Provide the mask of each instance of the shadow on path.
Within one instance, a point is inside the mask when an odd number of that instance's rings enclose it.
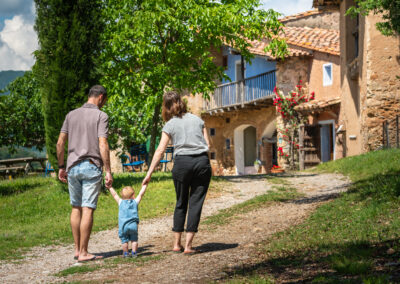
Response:
[[[209,252],[220,251],[224,250],[231,249],[238,247],[238,243],[227,244],[223,243],[206,243],[196,247],[196,249],[201,251],[202,253]]]
[[[104,259],[122,255],[122,249],[121,250],[117,250],[106,252],[96,253],[93,255],[98,255],[103,256]],[[154,254],[154,252],[148,251],[155,245],[148,245],[140,247],[139,246],[137,253],[141,255],[142,256],[149,256]]]

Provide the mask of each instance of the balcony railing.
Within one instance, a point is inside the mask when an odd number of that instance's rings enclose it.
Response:
[[[273,96],[273,92],[276,82],[275,70],[273,70],[259,75],[247,78],[241,81],[223,84],[217,87],[210,99],[210,101],[205,102],[205,110],[211,110],[226,107],[246,104],[268,97]]]

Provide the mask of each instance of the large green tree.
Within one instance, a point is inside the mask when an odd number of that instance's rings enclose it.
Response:
[[[7,86],[3,92],[9,92],[9,95],[0,96],[0,147],[6,146],[10,152],[16,150],[18,146],[27,147],[35,147],[42,151],[45,145],[44,132],[44,119],[42,113],[41,97],[39,92],[38,83],[31,72],[26,72],[23,76],[18,78]]]
[[[70,110],[82,105],[87,98],[87,94],[91,85],[98,83],[99,76],[96,68],[95,59],[98,58],[101,47],[100,42],[100,35],[103,31],[104,23],[102,19],[102,0],[35,0],[37,15],[35,29],[38,34],[39,50],[35,52],[36,63],[33,69],[39,84],[42,97],[45,131],[46,147],[49,158],[53,165],[57,165],[56,152],[56,142],[65,116]]]
[[[389,36],[396,34],[400,34],[400,0],[355,0],[356,4],[357,5],[350,8],[347,13],[353,15],[361,14],[365,16],[372,12],[376,14],[382,15],[383,21],[376,24],[378,30],[382,32],[382,34]]]
[[[272,10],[266,11],[259,9],[260,1],[256,0],[221,1],[165,0],[123,0],[119,1],[107,0],[104,14],[107,24],[103,39],[105,44],[102,54],[104,73],[103,81],[111,95],[108,110],[111,117],[111,123],[116,134],[130,135],[125,142],[142,142],[147,134],[151,133],[150,153],[154,152],[155,142],[160,126],[160,114],[163,94],[168,87],[181,92],[188,91],[194,94],[201,93],[207,96],[216,86],[216,82],[224,77],[223,68],[214,62],[213,51],[218,51],[224,43],[241,53],[246,61],[251,61],[252,55],[248,49],[250,45],[248,40],[267,38],[270,42],[269,48],[276,56],[282,56],[286,49],[285,43],[276,37],[282,26],[278,19],[279,14]]]

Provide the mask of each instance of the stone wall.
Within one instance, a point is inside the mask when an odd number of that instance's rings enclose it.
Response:
[[[286,94],[287,93],[295,89],[295,87],[301,79],[305,88],[309,87],[308,86],[311,62],[311,57],[292,57],[284,60],[279,60],[277,63],[276,80],[278,88]]]
[[[365,104],[362,112],[363,134],[363,152],[377,149],[382,143],[382,123],[386,120],[394,120],[396,115],[400,115],[400,58],[399,37],[388,37],[384,36],[376,29],[375,24],[382,19],[376,16],[367,16],[365,23],[367,52],[365,52],[362,76],[365,76],[364,82],[365,86],[362,90],[361,96],[365,97]]]
[[[306,17],[302,17],[298,19],[293,19],[285,21],[284,22],[285,26],[294,27],[306,27],[315,28],[330,29],[339,30],[339,18],[340,16],[339,11],[335,11],[333,10],[331,11],[325,11],[324,13],[316,14],[312,14]]]
[[[256,128],[256,137],[257,141],[261,142],[263,136],[267,136],[272,135],[275,129],[274,120],[275,122],[276,114],[275,107],[271,106],[272,107],[258,108],[239,108],[239,109],[227,112],[220,112],[214,115],[202,114],[202,118],[205,122],[206,127],[210,136],[210,128],[215,129],[215,135],[210,137],[210,152],[215,153],[215,159],[212,160],[212,164],[214,164],[214,168],[218,169],[220,175],[236,174],[235,148],[237,143],[234,138],[236,129],[242,126],[252,126]],[[264,166],[266,165],[265,160],[267,157],[264,153],[263,145],[261,145],[259,150],[260,156]],[[230,149],[227,150],[226,139],[229,139],[230,143]]]
[[[347,155],[356,155],[376,149],[382,146],[382,123],[386,120],[391,120],[395,119],[396,114],[400,114],[400,80],[396,77],[400,75],[400,60],[399,37],[385,37],[377,30],[375,24],[382,19],[374,14],[366,17],[360,17],[358,31],[359,37],[358,42],[359,47],[357,56],[354,34],[357,28],[356,20],[344,15],[345,12],[355,1],[343,1],[341,5],[341,71],[342,75],[341,94],[342,98],[340,123],[344,123],[346,130]]]

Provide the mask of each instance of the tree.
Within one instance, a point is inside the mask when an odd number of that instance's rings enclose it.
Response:
[[[15,151],[18,146],[27,147],[35,147],[42,151],[45,145],[44,132],[44,119],[42,113],[42,106],[38,83],[31,72],[26,72],[23,76],[18,78],[9,84],[3,92],[9,92],[9,95],[0,96],[0,147],[5,146],[11,151]]]
[[[384,21],[376,24],[378,30],[383,34],[389,36],[397,34],[400,34],[400,0],[355,0],[357,6],[353,6],[348,9],[347,14],[354,16],[360,14],[364,16],[368,15],[371,12],[382,15]]]
[[[107,24],[103,39],[105,43],[102,56],[104,75],[103,82],[111,94],[110,98],[109,113],[115,123],[117,133],[129,133],[134,136],[129,138],[141,142],[147,133],[151,132],[150,157],[154,151],[156,137],[159,131],[162,96],[167,87],[181,92],[186,91],[196,94],[202,93],[205,97],[216,88],[216,82],[224,77],[223,68],[215,63],[212,52],[221,48],[222,44],[227,44],[242,54],[246,61],[251,61],[252,55],[248,49],[251,45],[248,40],[266,38],[270,40],[269,48],[276,56],[283,56],[287,45],[277,37],[282,25],[278,20],[279,13],[272,10],[266,11],[257,9],[260,4],[258,0],[227,1],[157,0],[138,1],[126,0],[117,1],[107,0],[104,14]],[[128,124],[129,131],[123,130],[124,126],[115,122],[121,118]]]
[[[102,0],[35,0],[37,15],[35,29],[38,34],[39,50],[35,52],[36,63],[33,69],[35,76],[38,80],[42,97],[45,131],[46,147],[50,162],[55,166],[57,162],[55,145],[65,116],[70,110],[82,105],[87,98],[87,94],[90,87],[98,82],[99,74],[96,69],[95,60],[99,55],[100,47],[100,37],[104,24],[101,16]]]

